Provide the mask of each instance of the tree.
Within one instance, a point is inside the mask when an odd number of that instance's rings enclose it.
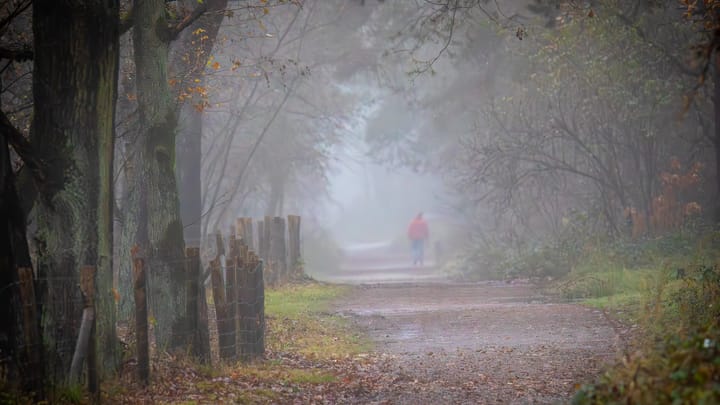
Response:
[[[22,331],[22,323],[20,318],[21,304],[18,288],[18,267],[32,268],[30,255],[26,234],[26,211],[23,207],[16,186],[16,172],[13,151],[29,162],[29,167],[35,166],[33,172],[40,182],[42,174],[36,158],[24,135],[6,114],[5,102],[0,107],[0,188],[2,192],[0,199],[0,221],[3,231],[0,236],[0,314],[0,353],[12,360],[7,363],[7,381],[20,384],[27,391],[42,389],[42,372],[27,372],[30,360],[22,348],[27,346]],[[9,3],[0,7],[0,30],[3,40],[0,46],[0,60],[3,66],[0,76],[0,95],[5,96],[17,89],[13,85],[23,80],[25,62],[33,57],[30,45],[12,35],[7,35],[20,18],[26,14],[31,2],[28,0]],[[19,98],[13,96],[7,104],[15,111],[20,111],[22,103]]]
[[[217,107],[209,107],[205,122],[208,138],[203,178],[207,179],[203,195],[205,211],[209,213],[204,223],[205,229],[218,229],[235,215],[280,215],[289,207],[298,208],[300,197],[320,198],[326,184],[324,180],[331,156],[331,149],[341,141],[347,117],[355,99],[341,92],[334,80],[336,65],[345,61],[338,54],[353,48],[356,43],[346,38],[355,33],[345,25],[359,6],[346,3],[330,3],[307,0],[302,8],[290,7],[273,10],[264,19],[258,37],[239,42],[245,33],[232,27],[224,28],[221,34],[240,45],[226,47],[216,60],[221,68],[218,75],[207,75],[210,89],[220,89],[218,98],[229,101]],[[331,35],[336,38],[332,49],[315,45]],[[312,191],[303,193],[298,183],[313,183]],[[232,76],[228,77],[227,71],[241,71],[243,76]]]
[[[708,77],[712,78],[712,91],[713,109],[712,120],[714,127],[712,142],[715,153],[715,170],[717,200],[715,210],[716,221],[720,221],[720,52],[720,6],[720,2],[715,0],[696,1],[682,0],[680,2],[684,9],[684,15],[701,36],[690,44],[695,52],[695,62],[700,68],[697,74],[699,79],[697,89],[703,85]]]
[[[79,269],[85,264],[97,267],[97,303],[99,315],[97,322],[99,364],[115,364],[119,357],[115,331],[115,306],[112,292],[113,198],[112,182],[114,114],[117,95],[117,72],[119,49],[119,7],[118,0],[72,1],[37,0],[33,4],[34,67],[33,72],[33,99],[37,107],[33,118],[30,141],[40,160],[47,165],[46,175],[35,207],[38,277],[44,286],[43,323],[53,377],[59,381],[69,368],[77,327],[67,319],[80,319],[81,303],[77,286]]]

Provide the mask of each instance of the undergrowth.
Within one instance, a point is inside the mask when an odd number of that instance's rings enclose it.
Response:
[[[345,365],[353,365],[356,357],[369,349],[367,341],[352,330],[351,325],[345,320],[330,313],[332,302],[347,292],[349,288],[306,281],[300,284],[292,284],[265,291],[266,347],[265,358],[248,364],[237,362],[221,362],[210,365],[201,365],[188,358],[163,357],[171,361],[158,361],[154,363],[151,385],[146,388],[137,385],[134,375],[127,373],[114,381],[102,385],[107,403],[183,403],[187,404],[226,403],[248,404],[265,403],[315,403],[315,397],[332,393],[341,382]]]
[[[583,298],[588,305],[622,311],[629,316],[628,320],[639,325],[641,331],[629,354],[592,384],[582,385],[572,401],[576,404],[660,404],[711,404],[720,403],[720,301],[720,263],[717,252],[718,235],[714,233],[695,240],[673,236],[629,245],[617,244],[605,250],[598,249],[554,287],[567,298]]]

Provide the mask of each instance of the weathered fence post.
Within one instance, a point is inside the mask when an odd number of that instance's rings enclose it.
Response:
[[[258,250],[257,250],[259,257],[263,258],[265,257],[266,247],[264,243],[264,221],[262,220],[258,220],[257,226],[258,246]]]
[[[298,277],[302,275],[303,270],[301,260],[300,231],[301,217],[296,215],[288,215],[288,258],[289,272],[291,277]]]
[[[261,253],[261,257],[264,261],[264,271],[265,283],[272,285],[274,280],[276,277],[276,267],[273,261],[272,256],[271,234],[272,224],[272,217],[265,215],[263,223],[263,233],[262,238],[263,250]]]
[[[253,249],[254,242],[252,218],[243,217],[236,219],[236,237],[238,240],[242,240],[243,244],[246,245],[249,249]]]
[[[186,311],[188,341],[192,354],[203,363],[208,361],[210,357],[208,325],[207,318],[207,307],[204,284],[200,279],[201,275],[201,266],[199,254],[200,249],[196,247],[188,247],[186,251],[187,304]]]
[[[236,335],[237,334],[236,325],[237,302],[236,291],[237,259],[237,250],[236,241],[233,234],[229,239],[229,251],[231,252],[226,258],[225,297],[226,303],[225,316],[226,314],[227,341],[231,346],[225,351],[226,355],[226,359],[234,360],[237,358]]]
[[[45,374],[44,363],[42,359],[43,347],[41,339],[40,326],[38,320],[38,316],[34,276],[32,268],[26,267],[21,267],[17,269],[18,275],[20,298],[22,308],[23,334],[25,346],[25,355],[29,363],[29,372],[23,372],[23,379],[25,380],[26,386],[31,387],[38,393],[42,395],[45,383],[44,378]]]
[[[135,245],[132,249],[133,269],[133,276],[135,307],[136,333],[136,337],[138,368],[138,376],[140,381],[143,386],[147,386],[149,382],[149,347],[148,324],[147,298],[146,291],[146,272],[144,266],[144,259],[139,256],[139,246]]]
[[[270,240],[270,251],[268,256],[273,265],[272,266],[273,274],[271,280],[274,285],[287,281],[287,261],[285,235],[285,220],[281,217],[274,217],[272,220]]]
[[[258,357],[264,356],[265,348],[265,328],[264,305],[264,265],[263,261],[258,259],[254,254],[251,262],[252,276],[254,276],[255,298],[253,310],[255,325],[255,335],[253,339],[255,343],[254,350],[254,354]]]
[[[253,222],[252,218],[246,217],[241,218],[243,225],[243,238],[247,247],[251,250],[255,248],[254,237],[253,226]]]
[[[262,270],[262,261],[251,251],[244,248],[242,251],[244,265],[240,274],[240,304],[241,317],[240,321],[242,334],[239,347],[241,348],[240,355],[242,361],[247,362],[263,356],[264,352],[264,284]]]
[[[243,279],[245,272],[245,268],[247,265],[247,255],[248,249],[243,239],[239,239],[234,242],[238,245],[235,251],[237,255],[236,259],[235,274],[235,295],[236,299],[235,304],[235,347],[238,358],[242,358],[243,349],[242,344],[244,339],[243,334],[247,332],[243,326],[243,305],[244,301],[243,292]]]
[[[83,310],[79,332],[71,364],[69,375],[69,380],[71,384],[79,384],[83,365],[87,358],[88,384],[89,392],[97,394],[97,371],[95,362],[96,360],[94,338],[95,310],[94,306],[95,290],[95,266],[84,266],[80,272],[80,286],[83,298],[84,309]]]
[[[232,301],[232,296],[227,296],[226,286],[222,271],[220,256],[226,252],[222,236],[219,232],[216,236],[216,240],[218,247],[218,254],[216,259],[211,262],[211,278],[215,305],[218,334],[219,356],[221,360],[227,360],[235,358],[235,337],[233,329],[234,327],[234,320],[230,315],[230,309]],[[226,255],[226,273],[229,273],[230,262],[232,255],[228,252]],[[232,244],[230,244],[227,251],[230,252],[232,248]]]

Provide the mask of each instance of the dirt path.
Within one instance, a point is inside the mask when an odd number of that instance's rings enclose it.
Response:
[[[372,337],[379,352],[388,354],[382,372],[386,384],[378,384],[382,391],[374,392],[368,399],[376,403],[424,404],[495,403],[501,404],[560,403],[568,401],[576,385],[596,376],[605,362],[612,361],[621,346],[617,336],[601,312],[573,304],[550,302],[529,285],[493,283],[467,285],[443,282],[441,277],[431,270],[420,271],[423,282],[406,282],[418,275],[418,270],[397,268],[388,273],[355,271],[345,275],[345,282],[360,284],[349,298],[337,304],[336,312],[350,317]],[[342,276],[332,281],[343,282]]]

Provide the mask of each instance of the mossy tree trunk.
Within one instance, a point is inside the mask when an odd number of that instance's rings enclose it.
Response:
[[[178,191],[175,173],[175,132],[177,124],[174,101],[169,87],[167,65],[170,38],[162,36],[167,27],[164,0],[146,0],[135,4],[134,47],[140,134],[135,145],[134,162],[134,179],[128,179],[136,184],[137,196],[131,200],[130,214],[137,217],[134,232],[148,263],[148,300],[152,316],[156,321],[155,332],[158,346],[162,348],[172,348],[180,345],[186,332],[183,327],[183,319],[186,297],[183,267],[184,250],[183,229],[180,217]]]
[[[713,139],[715,156],[716,194],[716,205],[714,208],[715,222],[720,224],[720,54],[716,54],[715,59],[715,63],[712,70],[714,86],[713,90],[714,118],[714,134]]]
[[[117,0],[35,0],[33,6],[33,29],[35,53],[33,80],[33,93],[36,110],[33,118],[31,141],[41,159],[47,164],[47,179],[40,192],[36,208],[38,255],[38,276],[44,284],[43,307],[43,325],[53,380],[61,380],[69,368],[82,309],[82,301],[79,296],[79,268],[84,265],[97,266],[97,331],[99,364],[109,366],[117,364],[119,357],[115,328],[115,306],[112,291],[112,209],[113,203],[112,180],[114,115],[117,93],[119,4]]]
[[[183,30],[194,30],[200,24],[216,24],[218,28],[223,16],[220,12],[207,15],[206,11],[224,10],[227,0],[213,0],[195,4],[197,8],[191,13],[192,24],[172,26],[166,14],[165,2],[161,0],[147,0],[135,4],[133,38],[136,75],[136,86],[140,132],[136,142],[132,145],[132,158],[126,173],[127,189],[131,190],[125,203],[121,255],[128,255],[130,246],[136,242],[142,246],[148,265],[148,297],[151,313],[156,322],[156,338],[160,347],[171,349],[187,343],[192,335],[186,324],[185,314],[186,286],[183,269],[184,253],[183,223],[181,215],[176,166],[176,142],[179,108],[174,90],[169,83],[169,70],[182,71],[180,77],[187,78],[201,74],[205,65],[197,72],[188,73],[185,66],[171,66],[182,58],[170,58],[170,47],[173,42],[180,47],[192,43],[192,35],[186,31],[182,41],[174,41]],[[189,158],[196,159],[200,156],[199,144],[200,128],[193,128],[191,132],[192,142]],[[194,162],[185,169],[197,170],[197,174],[183,171],[183,179],[192,178],[191,182],[199,193],[199,165]],[[190,207],[193,212],[185,217],[192,221],[199,221],[199,203]],[[199,114],[192,118],[199,120]]]

